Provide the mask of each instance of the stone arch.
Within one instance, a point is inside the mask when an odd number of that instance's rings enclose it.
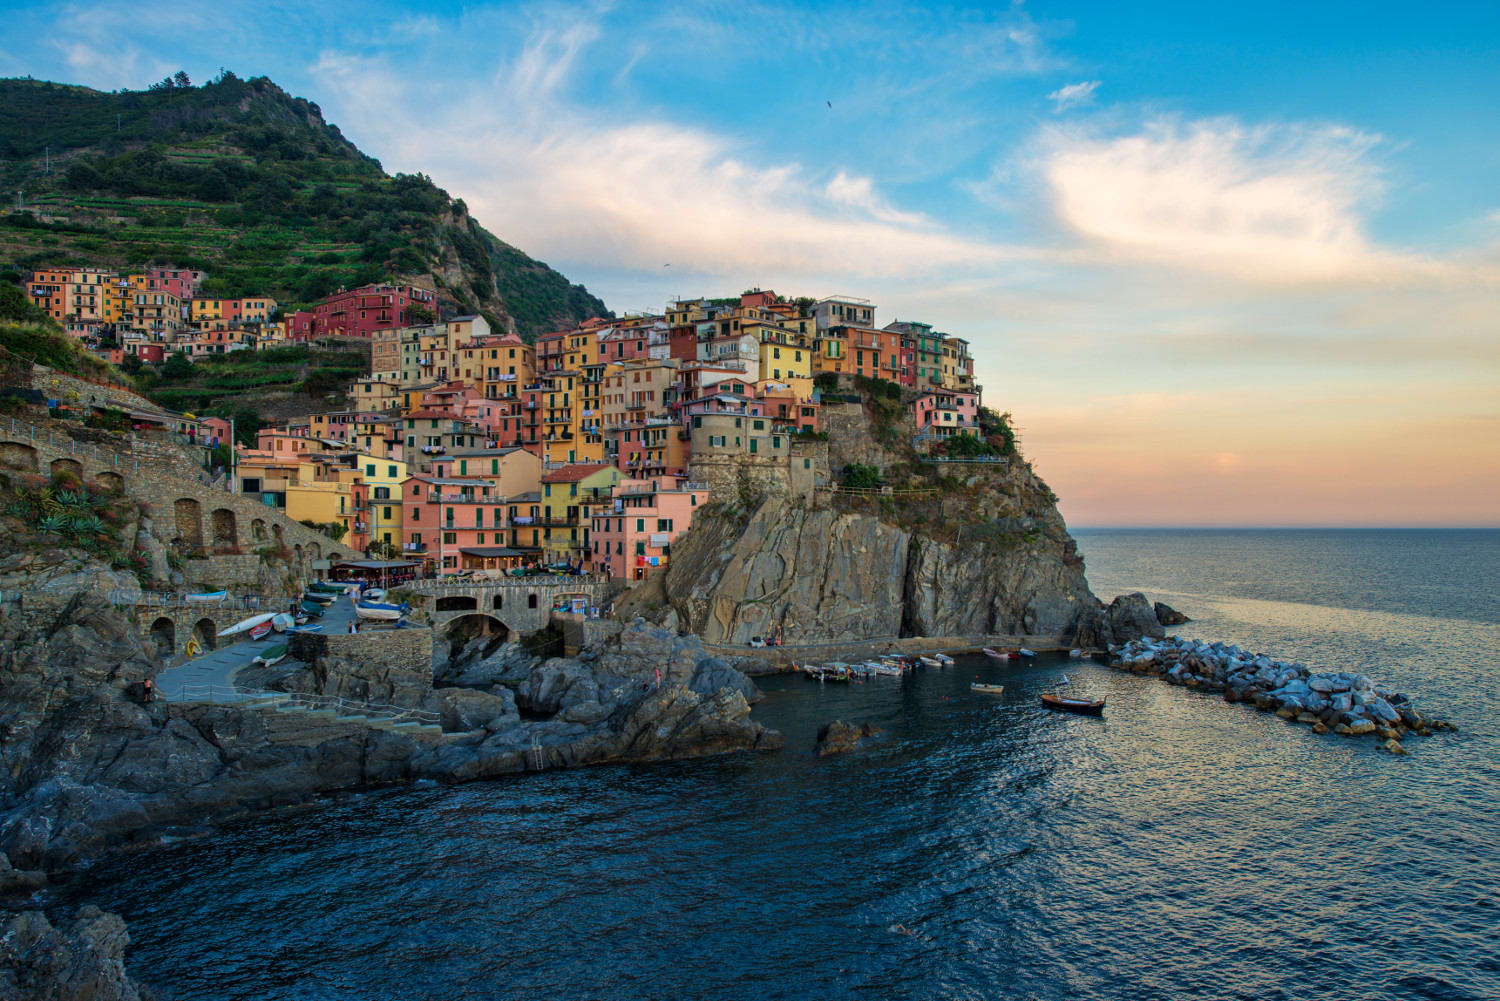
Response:
[[[111,471],[102,471],[94,478],[100,488],[111,494],[120,494],[124,492],[124,479],[121,474]]]
[[[493,596],[492,601],[492,609],[497,610],[503,610],[503,594],[497,591]]]
[[[211,513],[211,524],[214,546],[238,546],[237,523],[235,512],[226,508],[218,508]]]
[[[439,612],[456,611],[475,611],[478,607],[477,599],[470,595],[445,595],[436,600],[435,610]]]
[[[472,638],[480,636],[495,637],[508,642],[515,638],[507,625],[497,617],[481,612],[472,612],[454,618],[445,626],[445,635],[451,640],[455,637]]]
[[[263,519],[256,518],[251,521],[251,528],[252,538],[256,541],[263,541],[266,535],[265,528],[265,523]]]
[[[342,558],[340,553],[336,551],[328,553],[328,558],[331,563],[339,561]]]
[[[527,607],[533,609],[538,608],[538,594],[534,591],[528,592],[528,602]]]
[[[193,627],[193,637],[198,643],[201,649],[205,652],[216,649],[217,645],[217,627],[212,619],[205,617],[198,620]]]
[[[293,546],[294,562],[300,569],[303,562],[303,549],[300,543]]]
[[[311,559],[315,560],[321,558],[321,547],[319,543],[315,541],[308,544],[307,551]]]
[[[53,478],[70,476],[81,481],[83,476],[83,467],[77,460],[65,457],[53,460],[50,464],[50,471]]]
[[[195,551],[202,548],[203,538],[201,507],[197,500],[190,498],[179,498],[174,503],[174,519],[177,539],[181,548],[185,548]]]
[[[39,468],[36,448],[32,446],[16,442],[2,442],[0,446],[0,465],[7,469],[28,472],[37,472]]]
[[[149,635],[155,643],[158,658],[164,661],[170,658],[176,652],[175,623],[170,617],[160,616],[150,626]]]
[[[284,543],[282,526],[278,523],[273,522],[272,525],[273,536],[279,548]]]

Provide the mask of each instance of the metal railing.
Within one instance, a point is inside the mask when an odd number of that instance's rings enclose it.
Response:
[[[254,701],[262,707],[299,709],[308,712],[331,712],[338,716],[348,716],[383,722],[440,725],[442,714],[424,709],[354,700],[335,695],[250,689],[232,685],[196,684],[161,692],[160,697],[165,701],[177,703],[192,702],[206,702],[221,704]]]
[[[609,579],[606,575],[590,574],[560,576],[547,573],[541,573],[526,576],[497,579],[476,579],[449,581],[440,578],[409,582],[398,588],[419,593],[439,596],[464,593],[475,590],[503,587],[516,588],[544,588],[575,589],[586,585],[606,583]]]
[[[236,608],[248,610],[258,609],[262,603],[258,595],[227,595],[221,599],[205,600],[187,600],[186,593],[141,591],[137,598],[129,598],[124,591],[115,590],[108,593],[109,603],[119,606],[131,605],[153,607],[189,607],[206,609],[217,608]]]

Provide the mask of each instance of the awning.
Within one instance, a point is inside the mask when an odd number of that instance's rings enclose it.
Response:
[[[518,558],[524,555],[521,551],[507,547],[462,547],[458,550],[461,554],[486,558]]]
[[[415,567],[421,564],[409,561],[367,561],[341,561],[334,565],[338,567],[346,567],[370,570],[389,570]]]

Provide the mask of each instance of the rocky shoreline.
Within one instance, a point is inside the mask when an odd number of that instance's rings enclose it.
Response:
[[[1355,736],[1375,735],[1387,752],[1399,755],[1408,753],[1400,740],[1412,734],[1423,736],[1452,727],[1440,719],[1423,717],[1410,696],[1373,681],[1365,675],[1311,671],[1306,666],[1248,652],[1234,645],[1171,637],[1161,639],[1141,638],[1111,648],[1111,668],[1159,678],[1169,684],[1223,695],[1224,701],[1243,703],[1285,719],[1310,726],[1313,733]]]

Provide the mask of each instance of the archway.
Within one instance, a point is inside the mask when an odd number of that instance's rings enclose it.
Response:
[[[28,445],[15,442],[2,442],[0,446],[0,465],[7,469],[28,472],[37,472],[39,467],[36,449]]]
[[[342,558],[340,553],[336,551],[328,553],[328,558],[331,563],[336,563]]]
[[[470,614],[458,616],[449,622],[443,631],[448,641],[462,643],[482,636],[496,638],[503,642],[507,642],[513,639],[511,631],[500,619],[482,612],[475,612]]]
[[[257,518],[252,520],[251,527],[252,536],[255,541],[263,541],[265,538],[265,522],[261,519]]]
[[[60,458],[52,461],[49,468],[53,479],[62,478],[74,479],[81,482],[83,475],[83,467],[77,460],[66,458]]]
[[[533,609],[538,607],[538,595],[533,591],[528,594],[528,607]]]
[[[281,525],[273,522],[272,524],[273,536],[278,547],[282,546],[284,541],[283,534],[283,529]]]
[[[175,624],[172,619],[163,616],[156,619],[152,624],[149,632],[156,645],[156,650],[158,658],[164,661],[169,659],[175,652],[176,648],[175,635]]]
[[[216,649],[217,643],[217,628],[213,620],[206,617],[197,621],[193,628],[193,637],[204,652]]]
[[[492,602],[492,609],[497,610],[503,609],[503,598],[502,594],[497,592],[493,595]]]
[[[298,568],[299,570],[302,569],[303,563],[303,547],[299,544],[293,545],[294,563]]]
[[[213,536],[213,546],[218,547],[232,547],[238,545],[236,516],[233,511],[225,508],[214,509],[211,515],[211,524]]]
[[[310,557],[315,560],[321,558],[321,547],[319,543],[315,542],[310,542],[308,545],[307,551]]]
[[[436,602],[435,610],[439,612],[462,611],[476,611],[479,605],[474,597],[466,595],[450,595],[439,597]]]
[[[97,474],[96,481],[102,490],[112,494],[119,494],[124,492],[124,479],[121,474],[110,471],[104,471]]]
[[[182,547],[195,551],[202,548],[203,538],[201,507],[194,498],[179,498],[174,503],[174,518],[177,536],[181,541]]]

